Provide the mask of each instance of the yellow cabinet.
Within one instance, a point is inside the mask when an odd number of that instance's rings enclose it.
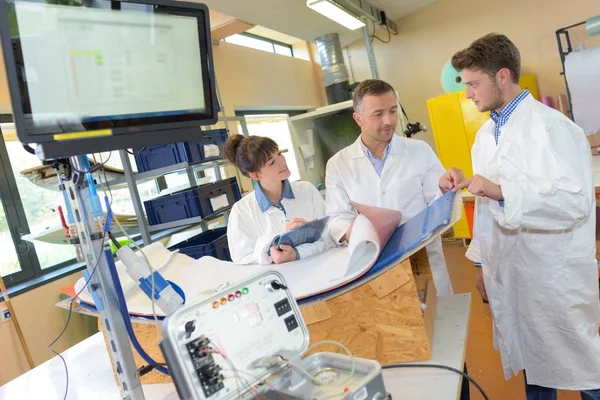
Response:
[[[489,112],[480,113],[471,100],[466,98],[466,90],[448,94],[427,100],[430,119],[438,156],[443,165],[447,169],[454,167],[462,170],[467,179],[473,175],[471,157],[471,150],[477,133],[480,128],[489,118]],[[534,75],[526,75],[521,77],[520,84],[523,89],[527,88],[535,99],[539,98],[536,79]],[[454,225],[455,237],[469,238],[470,236],[466,213],[463,208],[463,218]]]

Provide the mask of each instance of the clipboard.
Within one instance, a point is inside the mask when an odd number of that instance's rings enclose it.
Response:
[[[295,247],[307,243],[312,243],[318,241],[321,237],[327,225],[330,216],[325,216],[306,223],[297,228],[277,236],[272,240],[271,247],[276,246],[278,250],[281,250],[279,246],[283,244]]]

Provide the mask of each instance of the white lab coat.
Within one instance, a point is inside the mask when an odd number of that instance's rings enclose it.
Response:
[[[308,182],[291,182],[291,187],[294,194],[294,199],[282,198],[281,203],[285,210],[285,214],[279,208],[272,206],[264,213],[260,209],[254,191],[248,194],[234,205],[229,215],[227,234],[229,249],[232,261],[237,264],[268,264],[272,262],[268,254],[272,240],[278,235],[284,233],[287,220],[294,218],[302,218],[308,221],[325,216],[325,201],[315,186]],[[314,243],[308,243],[296,247],[299,257],[303,259],[324,251],[326,242],[322,239]]]
[[[498,146],[494,138],[494,124],[490,119],[478,132],[472,151],[473,172],[501,185],[505,203],[503,208],[497,201],[477,196],[475,210],[474,236],[466,257],[482,263],[484,281],[494,322],[494,345],[500,351],[506,380],[523,369],[527,370],[527,383],[552,388],[578,390],[600,388],[600,310],[597,263],[595,257],[595,202],[590,148],[582,130],[560,113],[542,104],[529,95],[515,110],[509,121],[502,127]]]
[[[327,213],[332,216],[329,229],[333,242],[338,243],[356,216],[355,212],[348,204],[351,200],[362,204],[398,210],[402,213],[402,223],[416,215],[441,194],[438,183],[445,171],[438,158],[427,143],[394,135],[391,142],[391,146],[380,177],[364,152],[359,137],[356,142],[338,152],[328,161],[326,169],[326,195]],[[453,293],[442,249],[441,239],[438,238],[426,248],[438,296],[449,295]]]

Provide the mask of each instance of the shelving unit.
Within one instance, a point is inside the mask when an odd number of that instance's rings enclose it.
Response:
[[[308,181],[316,185],[324,183],[326,164],[329,158],[338,151],[353,143],[360,134],[360,128],[354,121],[352,116],[353,110],[352,100],[321,107],[309,112],[288,118],[289,125],[300,174],[301,180]],[[310,163],[304,159],[301,147],[312,143],[314,155]]]
[[[119,155],[123,165],[124,177],[107,182],[110,187],[127,185],[129,190],[136,217],[139,223],[139,231],[145,246],[152,243],[151,233],[163,230],[199,224],[203,231],[207,230],[207,221],[224,215],[226,223],[231,205],[206,219],[199,217],[191,218],[150,226],[144,208],[137,186],[141,183],[159,179],[170,173],[185,170],[187,174],[190,187],[197,186],[197,172],[205,170],[213,169],[216,180],[224,179],[220,168],[231,164],[224,159],[202,161],[195,163],[182,163],[141,173],[134,172],[131,163],[128,153],[124,150],[120,150]],[[249,136],[246,123],[244,117],[230,117],[220,116],[217,124],[209,128],[226,126],[229,135],[238,131],[229,129],[229,123],[239,124],[244,135]],[[166,184],[163,179],[162,183],[157,183],[158,190],[166,189]],[[236,168],[238,183],[241,187],[239,172]],[[103,185],[97,187],[102,190]]]

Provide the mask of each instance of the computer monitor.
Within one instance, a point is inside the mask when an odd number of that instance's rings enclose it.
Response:
[[[0,34],[18,139],[23,143],[36,143],[40,158],[49,159],[96,152],[189,140],[201,136],[201,125],[214,124],[217,119],[218,107],[215,94],[215,83],[208,7],[202,4],[162,0],[131,0],[123,1],[87,0],[0,0]]]

